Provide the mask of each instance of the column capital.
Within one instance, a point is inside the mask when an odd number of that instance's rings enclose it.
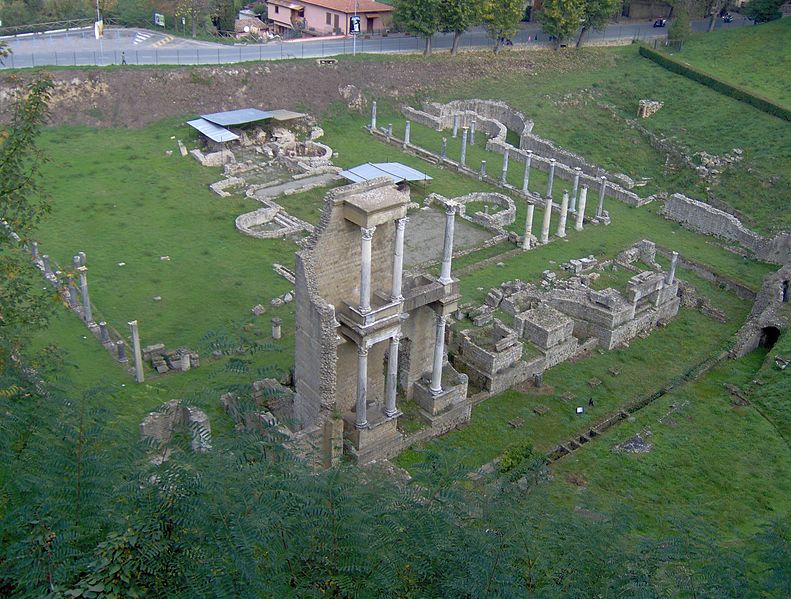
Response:
[[[602,175],[599,177],[603,184],[607,182],[607,177],[604,175]]]
[[[557,162],[555,158],[551,158],[550,161],[551,164],[555,164]]]
[[[576,174],[580,174],[582,171],[581,167],[574,167]]]
[[[401,332],[397,332],[393,334],[391,338],[390,338],[393,344],[398,345],[400,341],[403,337],[403,335]]]
[[[445,213],[447,216],[451,216],[455,214],[456,210],[456,204],[450,203],[446,203],[445,206]]]
[[[534,152],[532,150],[528,149],[529,150],[526,150],[527,155],[533,155]]]
[[[80,274],[86,274],[88,270],[86,266],[81,266],[76,269]],[[48,256],[44,256],[42,257],[48,258]]]
[[[445,315],[435,314],[436,324],[439,325],[445,325],[447,321],[447,315]]]
[[[403,218],[396,219],[395,222],[396,228],[399,230],[404,230],[406,225],[409,221],[409,217],[401,217]]]
[[[365,240],[371,240],[373,236],[376,227],[374,226],[366,228],[366,227],[360,227],[362,239]]]
[[[361,345],[357,347],[358,356],[362,357],[366,357],[368,354],[370,348],[366,345]]]

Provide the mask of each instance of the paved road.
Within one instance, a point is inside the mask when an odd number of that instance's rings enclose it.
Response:
[[[175,37],[164,32],[139,29],[108,29],[102,41],[94,40],[92,28],[76,30],[24,35],[4,38],[14,53],[5,61],[4,68],[17,68],[48,65],[75,66],[121,64],[123,59],[129,64],[217,64],[291,58],[320,58],[355,53],[389,53],[422,51],[424,44],[423,40],[399,34],[386,37],[376,36],[366,39],[334,38],[270,42],[266,44],[228,45]],[[627,21],[609,25],[605,31],[586,34],[586,43],[603,43],[634,39],[649,40],[666,37],[667,28],[653,28],[653,21]],[[512,42],[520,47],[543,47],[549,45],[549,40],[537,23],[525,23]],[[492,42],[481,28],[465,33],[461,40],[461,47],[492,47]],[[433,37],[434,50],[445,50],[451,47],[452,34],[439,34]],[[750,23],[736,14],[733,23],[725,24],[718,20],[717,28],[733,28]],[[693,21],[695,31],[705,31],[709,20]]]

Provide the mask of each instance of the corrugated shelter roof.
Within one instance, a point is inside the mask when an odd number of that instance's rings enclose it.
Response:
[[[219,126],[227,126],[240,125],[255,122],[272,118],[273,113],[270,111],[264,111],[253,108],[248,108],[215,113],[204,115],[200,117]]]
[[[427,174],[397,162],[375,163],[368,162],[338,173],[349,181],[356,182],[366,181],[381,177],[390,177],[396,184],[405,181],[425,181],[433,179]]]
[[[226,129],[206,120],[202,118],[189,121],[186,123],[191,126],[207,137],[214,141],[222,143],[239,139],[239,136]]]

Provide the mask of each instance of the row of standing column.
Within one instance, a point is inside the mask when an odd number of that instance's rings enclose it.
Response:
[[[371,258],[372,240],[376,227],[361,227],[361,262],[359,308],[360,313],[365,314],[371,312]],[[370,346],[364,341],[358,348],[357,393],[355,426],[360,429],[368,427],[367,416],[367,358]],[[391,298],[393,302],[403,301],[402,291],[403,257],[405,230],[408,219],[404,217],[395,221],[395,239],[393,255]],[[386,382],[385,414],[389,417],[397,416],[396,398],[398,347],[401,333],[396,333],[390,340],[388,366]]]

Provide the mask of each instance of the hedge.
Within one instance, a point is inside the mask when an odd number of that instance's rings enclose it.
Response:
[[[665,54],[641,45],[639,49],[640,55],[649,59],[667,69],[704,85],[718,92],[735,99],[746,103],[760,110],[791,122],[791,110],[768,99],[750,92],[745,89],[717,78],[687,64],[681,62]]]

